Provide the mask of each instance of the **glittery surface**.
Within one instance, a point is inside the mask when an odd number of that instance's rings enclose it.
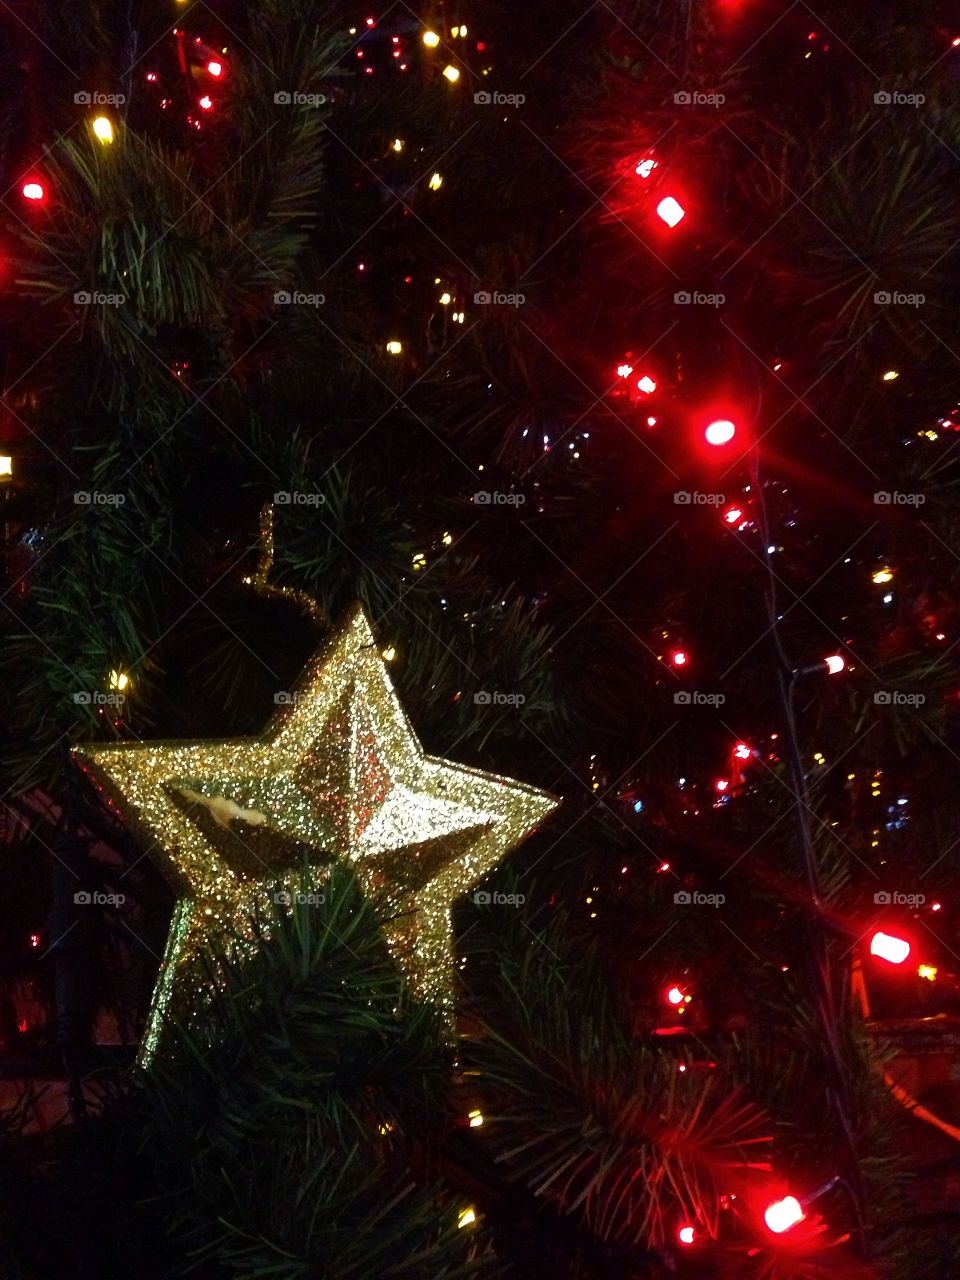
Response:
[[[116,809],[136,827],[180,895],[153,1001],[140,1057],[153,1055],[168,1007],[184,1013],[199,1005],[205,980],[196,961],[211,934],[245,930],[256,907],[267,905],[277,884],[295,885],[304,851],[318,870],[318,885],[332,861],[351,863],[365,889],[387,908],[386,941],[417,993],[452,1011],[454,962],[451,905],[503,859],[558,804],[554,797],[523,784],[425,755],[399,702],[362,609],[357,605],[328,645],[311,663],[289,705],[282,707],[259,738],[221,741],[129,743],[76,748],[75,755]]]

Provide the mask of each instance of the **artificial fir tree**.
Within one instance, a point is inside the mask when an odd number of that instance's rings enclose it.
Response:
[[[959,1252],[948,1185],[960,1114],[952,1086],[956,843],[955,209],[957,32],[945,4],[810,6],[721,0],[367,8],[308,0],[47,4],[4,11],[3,419],[3,933],[0,1265],[9,1276],[650,1276],[915,1277],[953,1274]],[[178,1012],[145,1070],[133,1066],[176,902],[150,838],[92,786],[72,755],[106,743],[253,738],[295,695],[300,673],[358,599],[425,750],[563,796],[562,808],[455,908],[456,1018],[406,983],[387,942],[404,914],[341,865],[316,889],[318,848],[301,847],[303,902],[274,893],[202,955],[208,1003]],[[206,824],[241,846],[255,843],[240,792]],[[274,511],[272,571],[261,573],[263,507]]]

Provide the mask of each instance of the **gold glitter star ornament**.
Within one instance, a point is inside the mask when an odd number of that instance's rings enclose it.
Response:
[[[311,663],[301,682],[258,739],[131,743],[76,747],[74,754],[112,806],[140,833],[179,895],[141,1049],[142,1060],[154,1054],[167,1010],[197,1009],[209,980],[198,960],[211,937],[249,933],[249,921],[280,883],[296,881],[304,856],[320,870],[337,861],[351,864],[366,891],[386,908],[385,940],[416,992],[452,1013],[454,964],[451,908],[554,810],[559,801],[542,790],[424,754],[399,701],[363,610],[356,605],[337,634]]]

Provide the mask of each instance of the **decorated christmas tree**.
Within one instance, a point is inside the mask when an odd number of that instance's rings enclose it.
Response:
[[[0,1279],[557,1277],[917,1280],[956,1274],[960,1051],[957,925],[960,599],[958,217],[960,26],[943,3],[810,6],[761,0],[602,0],[601,4],[440,0],[424,8],[297,0],[32,0],[0,7],[3,203],[0,237],[0,663],[5,694],[0,748]]]

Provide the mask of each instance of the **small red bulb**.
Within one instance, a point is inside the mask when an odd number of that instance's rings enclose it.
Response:
[[[872,937],[870,947],[871,954],[897,965],[902,964],[910,954],[911,948],[909,942],[878,930]]]
[[[45,200],[45,190],[42,184],[35,180],[29,180],[24,183],[22,187],[22,194],[25,199],[37,202]]]
[[[681,989],[677,986],[673,986],[666,991],[666,999],[671,1005],[678,1006],[684,1002],[684,995]]]
[[[743,518],[743,512],[741,508],[735,506],[728,509],[724,514],[725,521],[730,524],[736,524]]]
[[[672,228],[678,225],[685,215],[685,211],[678,201],[673,196],[668,196],[659,203],[656,210],[657,214],[668,226]]]
[[[209,96],[205,95],[199,101],[199,106],[205,110],[211,110],[213,107],[213,101]]]
[[[803,1209],[799,1201],[794,1196],[788,1196],[770,1204],[765,1211],[764,1220],[769,1230],[776,1234],[782,1234],[803,1221],[805,1216]]]
[[[746,760],[750,758],[752,753],[748,744],[739,741],[734,748],[734,754],[737,759]]]
[[[223,70],[223,66],[218,60],[211,60],[207,65],[207,70],[210,75],[216,77],[221,77]]]
[[[681,650],[672,652],[671,657],[671,661],[674,666],[685,666],[688,661],[688,656],[686,652]]]
[[[637,382],[637,389],[644,394],[651,394],[657,389],[657,383],[653,378],[648,375],[643,375]]]
[[[736,434],[736,426],[731,420],[721,419],[710,423],[705,430],[706,442],[713,446],[721,446],[730,442]]]
[[[679,1241],[682,1245],[689,1246],[693,1245],[695,1241],[695,1228],[690,1225],[683,1225],[678,1232],[678,1237]]]
[[[721,793],[726,792],[729,788],[729,780],[725,779],[718,779],[715,784],[716,790]]]

